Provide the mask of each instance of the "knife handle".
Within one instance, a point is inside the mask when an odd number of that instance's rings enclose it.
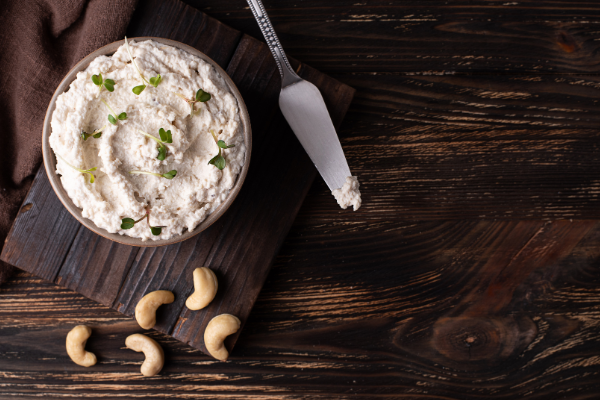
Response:
[[[288,86],[301,80],[301,79],[295,72],[289,63],[284,51],[267,14],[261,0],[247,0],[247,1],[254,16],[273,55],[282,78],[282,88]]]

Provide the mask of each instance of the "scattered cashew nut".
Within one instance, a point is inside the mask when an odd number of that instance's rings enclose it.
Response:
[[[238,331],[241,325],[240,320],[235,316],[228,314],[223,314],[213,318],[207,325],[204,335],[204,339],[205,345],[209,353],[215,358],[222,361],[226,361],[229,355],[224,343],[226,337]]]
[[[156,323],[156,311],[162,304],[171,304],[174,300],[174,296],[172,292],[165,290],[159,290],[147,294],[137,303],[135,310],[135,317],[139,325],[144,329],[151,329]]]
[[[191,310],[199,310],[205,308],[214,298],[217,292],[218,286],[218,281],[213,271],[205,267],[197,268],[193,271],[194,293],[188,297],[185,304]]]
[[[68,334],[66,340],[66,347],[67,353],[73,362],[81,366],[88,367],[95,365],[97,361],[95,354],[87,351],[85,351],[85,345],[92,332],[90,327],[84,325],[80,325],[73,328]]]
[[[152,339],[142,334],[134,334],[127,337],[125,343],[128,348],[137,352],[143,352],[145,356],[145,360],[141,367],[141,372],[143,375],[148,377],[153,376],[159,373],[163,367],[164,363],[164,352],[160,345]]]

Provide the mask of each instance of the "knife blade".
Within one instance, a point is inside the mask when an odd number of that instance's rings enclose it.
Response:
[[[341,188],[347,177],[351,175],[349,167],[336,132],[322,96],[317,87],[307,81],[303,80],[282,89],[279,100],[279,105],[284,116],[302,145],[328,186],[332,191]]]
[[[318,88],[311,83],[299,77],[291,67],[265,10],[261,0],[247,0],[278,66],[279,71],[282,77],[282,88],[279,100],[280,109],[292,129],[331,191],[342,188],[346,180],[351,174],[340,142],[323,98]]]

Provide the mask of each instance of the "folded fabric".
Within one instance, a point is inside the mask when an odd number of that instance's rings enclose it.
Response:
[[[46,109],[55,89],[72,66],[85,56],[100,47],[122,38],[135,8],[137,0],[3,0],[0,5],[0,147],[2,154],[0,161],[0,244],[4,241],[21,203],[41,162],[41,134]],[[0,262],[0,283],[4,282],[13,271],[13,267]]]

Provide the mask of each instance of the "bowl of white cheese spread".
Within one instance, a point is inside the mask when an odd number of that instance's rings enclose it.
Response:
[[[248,171],[252,142],[249,114],[241,95],[233,82],[217,63],[194,48],[172,40],[151,37],[122,40],[103,47],[84,58],[68,73],[58,87],[49,105],[44,124],[42,139],[44,163],[51,185],[62,203],[79,222],[99,235],[120,243],[136,246],[162,246],[185,240],[209,227],[227,210],[240,190]]]

